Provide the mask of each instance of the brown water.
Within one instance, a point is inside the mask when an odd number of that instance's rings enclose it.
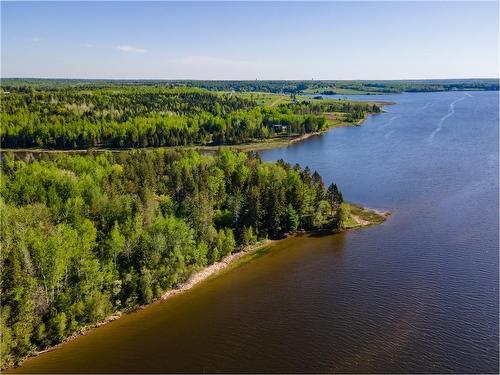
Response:
[[[27,361],[17,372],[381,372],[451,372],[498,373],[499,338],[498,275],[498,92],[443,93],[391,95],[385,98],[399,103],[386,109],[390,112],[369,118],[364,127],[334,130],[327,134],[287,148],[261,153],[266,161],[280,158],[316,168],[328,181],[337,180],[347,199],[366,205],[391,210],[393,214],[388,222],[376,227],[331,236],[290,238],[273,246],[268,253],[206,282],[183,294],[108,324],[57,349]]]

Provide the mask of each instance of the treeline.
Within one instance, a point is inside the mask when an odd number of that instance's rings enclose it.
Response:
[[[52,155],[44,154],[41,160],[30,162],[15,160],[11,154],[3,154],[1,160],[1,247],[0,270],[2,319],[0,323],[2,366],[11,365],[34,350],[59,342],[84,326],[100,321],[112,313],[149,302],[185,280],[195,271],[263,238],[276,238],[299,229],[319,229],[340,230],[348,217],[341,194],[334,183],[327,189],[318,173],[279,161],[275,163],[263,163],[257,155],[224,151],[213,157],[203,156],[193,151],[155,150],[130,151],[86,156]]]
[[[325,94],[345,93],[345,90],[373,93],[426,92],[431,91],[470,90],[499,90],[499,79],[456,79],[434,80],[387,80],[365,81],[325,80],[312,80],[298,81],[276,80],[216,81],[190,80],[109,80],[33,79],[3,79],[2,86],[5,91],[16,91],[21,87],[25,89],[32,87],[47,90],[53,90],[61,88],[91,88],[134,86],[147,86],[168,88],[177,87],[191,87],[202,88],[214,91],[258,92],[281,93],[298,93],[310,91]]]
[[[499,91],[499,81],[495,79],[471,79],[469,80],[426,80],[404,81],[323,81],[318,83],[315,81],[308,85],[306,91],[327,95],[354,93],[380,94],[410,92],[430,92],[451,91],[458,90],[462,91],[467,90],[484,90]]]
[[[345,112],[347,121],[363,118],[365,113],[381,111],[376,105],[361,103],[318,104],[311,100],[273,107],[259,106],[253,100],[229,93],[215,93],[199,89],[186,88],[126,87],[87,89],[62,88],[51,90],[36,89],[31,86],[19,86],[14,90],[2,94],[0,140],[4,148],[34,147],[67,149],[95,147],[108,147],[112,148],[236,144],[274,137],[278,134],[299,135],[324,129],[326,120],[322,113],[329,109]]]
[[[375,93],[425,92],[432,91],[473,90],[499,90],[499,79],[450,79],[448,80],[396,80],[372,81],[317,80],[297,81],[193,81],[168,81],[169,85],[178,86],[197,87],[217,91],[263,92],[278,93],[300,93],[315,89],[329,89],[335,92],[335,89],[352,90]]]

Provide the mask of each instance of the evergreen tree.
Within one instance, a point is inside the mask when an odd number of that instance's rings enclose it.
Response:
[[[330,205],[332,215],[337,209],[343,201],[343,197],[342,194],[335,183],[332,183],[328,188],[326,193],[326,197]]]
[[[285,232],[293,232],[297,230],[299,223],[299,217],[295,210],[291,204],[288,204],[286,211],[285,229],[284,227]]]

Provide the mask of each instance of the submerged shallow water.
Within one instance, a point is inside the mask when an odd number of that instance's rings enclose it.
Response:
[[[17,372],[390,372],[467,372],[482,373],[499,371],[498,228],[499,159],[498,154],[498,92],[470,92],[423,93],[377,96],[350,96],[362,100],[389,100],[399,104],[385,107],[386,113],[370,117],[362,127],[337,129],[286,148],[261,152],[264,160],[279,159],[308,166],[319,171],[328,184],[335,179],[348,201],[392,211],[390,219],[381,226],[324,237],[305,236],[288,239],[274,246],[265,255],[208,281],[181,295],[110,323],[53,351],[27,361]]]

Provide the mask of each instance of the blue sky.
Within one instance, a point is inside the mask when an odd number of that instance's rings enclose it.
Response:
[[[498,2],[322,2],[318,3],[284,2],[201,2],[1,2],[2,37],[2,77],[114,78],[161,79],[402,79],[499,77],[499,39]]]

